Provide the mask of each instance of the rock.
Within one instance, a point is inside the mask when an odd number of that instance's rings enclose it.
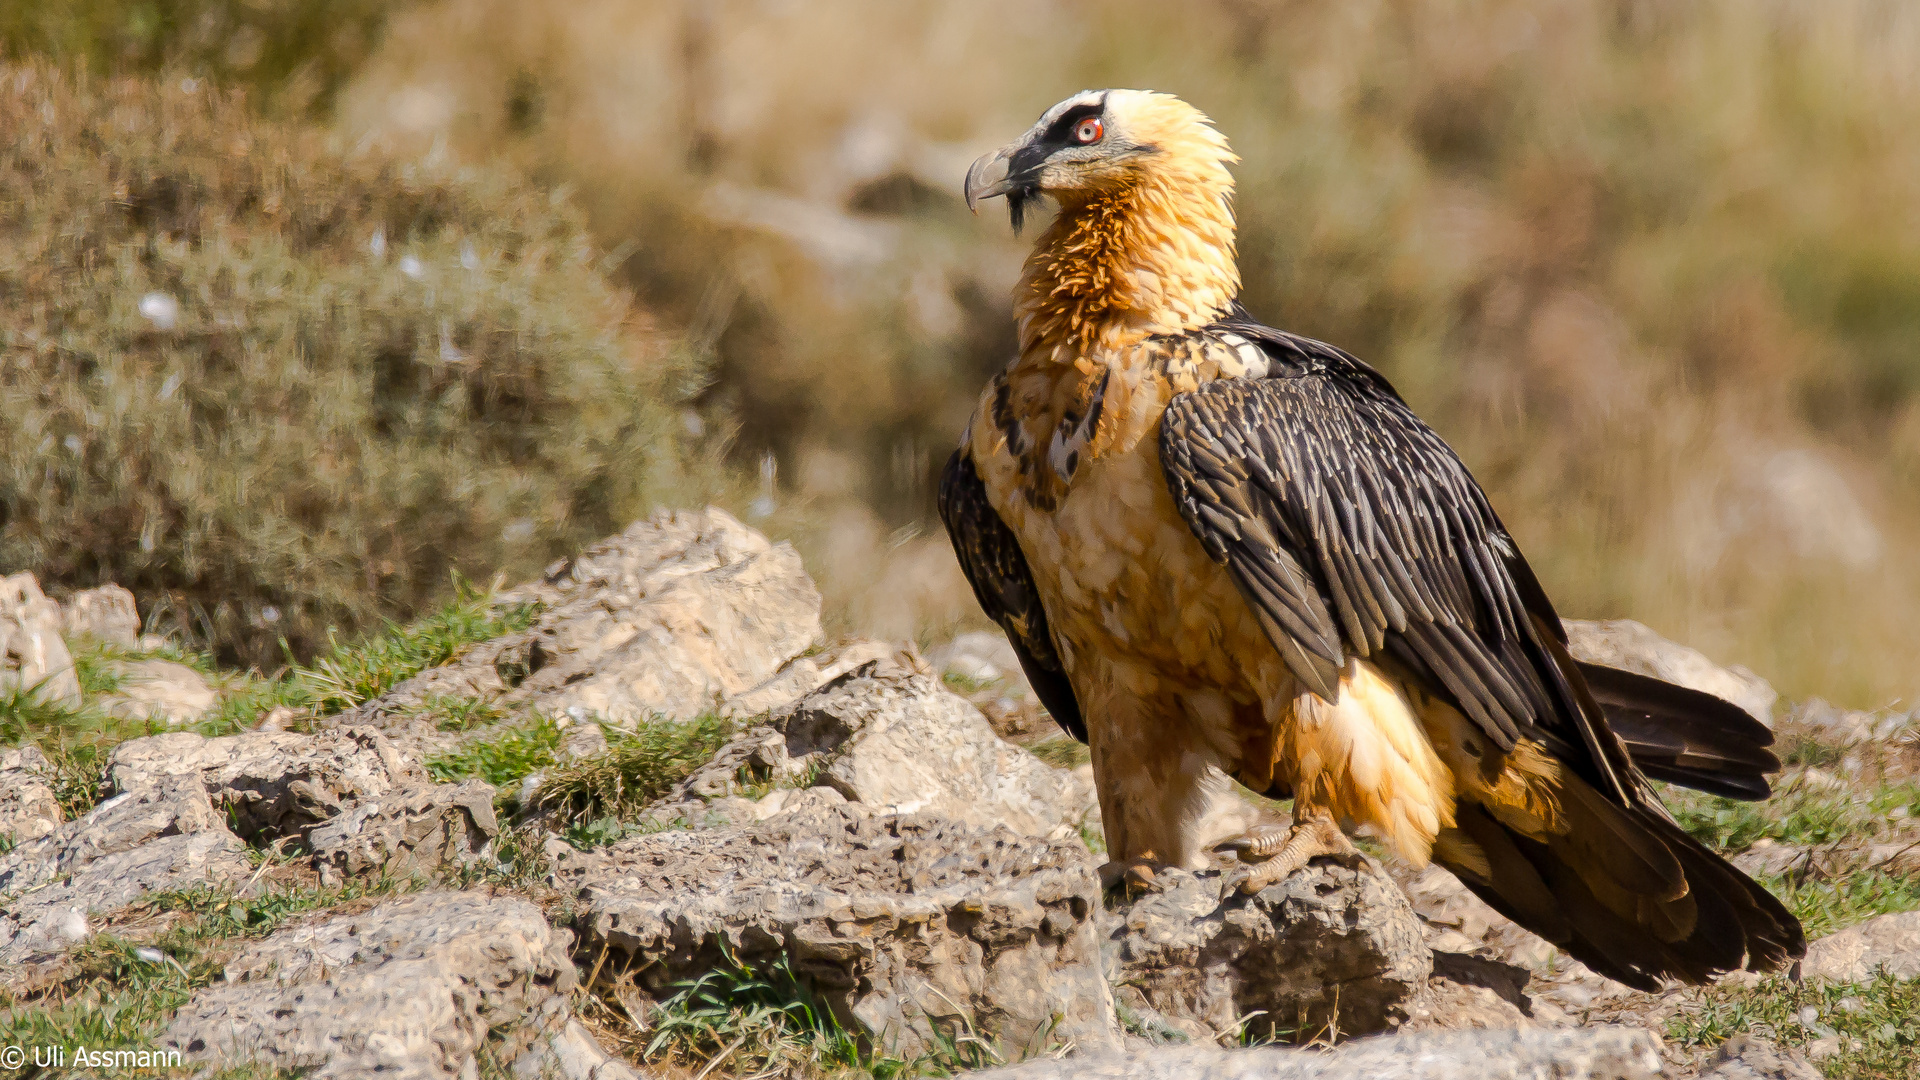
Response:
[[[219,703],[219,694],[196,669],[184,664],[160,659],[110,660],[102,664],[103,669],[119,681],[113,690],[95,696],[91,702],[108,715],[130,719],[154,721],[173,727],[188,725],[206,717]]]
[[[1627,1027],[1597,1026],[1574,1029],[1532,1029],[1399,1034],[1354,1040],[1328,1052],[1275,1048],[1224,1050],[1212,1047],[1170,1047],[1123,1054],[1093,1055],[1038,1061],[972,1074],[979,1080],[1550,1080],[1656,1080],[1663,1075],[1659,1041],[1651,1032]]]
[[[307,843],[324,878],[343,873],[349,876],[382,870],[401,877],[447,864],[460,864],[480,855],[500,830],[493,812],[494,787],[476,779],[457,784],[420,784],[387,794],[362,798],[307,835]]]
[[[1820,1071],[1799,1054],[1788,1048],[1745,1034],[1740,1034],[1726,1040],[1696,1080],[1823,1080]]]
[[[1222,901],[1220,875],[1168,870],[1160,874],[1159,890],[1136,900],[1110,937],[1114,979],[1136,988],[1157,1012],[1198,1040],[1237,1035],[1243,1018],[1257,1013],[1254,1031],[1293,1030],[1310,1039],[1336,1023],[1343,1036],[1379,1031],[1404,1016],[1407,1004],[1426,987],[1433,964],[1418,921],[1400,890],[1373,859],[1358,855],[1347,859],[1317,859],[1305,869],[1249,898],[1234,891]]]
[[[225,826],[201,787],[184,777],[174,777],[103,802],[86,815],[0,855],[0,895],[11,898],[0,915],[0,971],[48,952],[58,952],[85,935],[88,917],[121,909],[149,892],[188,888],[200,883],[242,881],[252,869],[243,845]]]
[[[1878,970],[1883,970],[1899,978],[1920,978],[1920,910],[1884,915],[1811,942],[1800,967],[1803,978],[1848,982],[1870,981]]]
[[[1536,1022],[1561,1023],[1566,1019],[1553,1007],[1535,1003],[1525,992],[1532,973],[1526,969],[1471,954],[1448,952],[1433,952],[1433,979],[1403,1008],[1409,1018],[1399,1029],[1405,1031],[1459,1029],[1516,1028]]]
[[[492,1049],[511,1061],[527,1048],[510,1044],[537,1037],[543,1019],[559,1015],[576,978],[568,953],[569,935],[548,925],[539,908],[522,898],[466,892],[432,892],[393,899],[366,910],[281,930],[243,952],[225,967],[225,982],[201,989],[180,1009],[159,1044],[182,1051],[191,1062],[218,1067],[254,1064],[321,1077],[451,1078],[476,1076],[476,1054],[494,1030],[508,1033],[509,1045]]]
[[[1405,892],[1412,907],[1424,924],[1425,941],[1432,950],[1450,952],[1477,952],[1504,963],[1526,969],[1544,970],[1558,952],[1553,946],[1495,911],[1446,870],[1434,864],[1417,871],[1396,862],[1390,871]]]
[[[999,631],[967,632],[928,652],[928,662],[945,683],[981,710],[1001,737],[1026,745],[1062,733],[1035,696],[1009,640]]]
[[[302,834],[340,815],[346,804],[428,784],[427,773],[417,764],[403,757],[389,739],[369,728],[335,728],[313,735],[282,731],[259,731],[215,738],[180,731],[122,742],[109,756],[108,778],[117,791],[135,790],[170,775],[195,775],[211,800],[229,816],[240,836],[259,843]]]
[[[133,593],[119,585],[109,584],[75,593],[61,606],[63,618],[63,636],[70,642],[84,639],[129,650],[138,649],[141,625]]]
[[[46,757],[37,747],[27,745],[18,747],[0,747],[0,837],[17,843],[39,838],[52,832],[64,819],[57,796],[47,778],[51,767]]]
[[[681,785],[679,799],[711,799],[731,793],[743,774],[758,782],[792,783],[811,777],[815,785],[831,787],[852,803],[897,814],[923,811],[984,827],[998,824],[1030,836],[1062,837],[1074,834],[1095,800],[1090,782],[1071,772],[1051,768],[1024,750],[1000,739],[977,710],[930,678],[878,660],[830,682],[761,725],[739,735]]]
[[[487,698],[506,711],[583,719],[594,716],[627,728],[660,715],[688,718],[707,710],[741,711],[728,703],[738,700],[758,710],[770,707],[762,686],[795,683],[794,696],[811,688],[786,670],[820,642],[819,595],[790,544],[773,544],[719,509],[698,512],[662,512],[548,570],[542,580],[500,594],[498,604],[538,603],[541,611],[531,629],[479,644],[448,664],[430,669],[340,719],[341,724],[373,723],[423,756],[455,741],[419,721],[420,708],[432,695]]]
[[[0,577],[0,690],[15,687],[37,691],[41,700],[77,707],[81,700],[81,691],[71,656],[63,640],[64,623],[59,605],[45,597],[31,572]]]
[[[511,1071],[515,1080],[639,1080],[639,1075],[625,1061],[608,1054],[578,1020],[569,1020],[560,1030],[542,1040],[513,1063]]]
[[[1003,682],[1028,693],[1028,686],[1016,652],[1004,634],[996,632],[969,632],[958,636],[946,644],[930,651],[927,658],[932,667],[943,676],[950,675],[973,682]]]
[[[1818,698],[1812,698],[1798,705],[1788,714],[1787,723],[1803,729],[1817,741],[1841,747],[1849,747],[1872,741],[1888,741],[1907,733],[1914,723],[1911,714],[1894,714],[1883,716],[1868,712],[1841,708]]]
[[[135,719],[157,720],[173,726],[190,723],[201,718],[218,704],[219,696],[198,671],[188,665],[160,659],[109,660],[103,666],[106,671],[118,677],[121,683],[115,690],[97,697],[94,703],[111,715]]]
[[[1719,666],[1695,649],[1667,640],[1648,627],[1631,619],[1595,621],[1564,619],[1569,651],[1578,660],[1638,673],[1708,693],[1735,704],[1771,728],[1772,709],[1779,696],[1767,681],[1741,665]]]
[[[634,971],[647,992],[663,996],[674,983],[722,965],[722,949],[759,970],[783,959],[842,1022],[908,1059],[931,1048],[936,1028],[950,1036],[963,1025],[1004,1047],[1038,1051],[1048,1038],[1090,1049],[1117,1045],[1113,1006],[1094,922],[1102,898],[1090,857],[1078,843],[1032,839],[1002,827],[977,828],[924,813],[887,817],[844,806],[813,806],[753,824],[639,836],[596,851],[562,853],[554,871],[555,886],[581,899],[589,951],[611,949],[608,970]]]

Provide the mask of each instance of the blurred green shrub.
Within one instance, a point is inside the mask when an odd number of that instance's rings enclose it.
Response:
[[[0,351],[0,567],[31,569],[56,587],[117,581],[227,662],[276,663],[284,642],[302,659],[325,645],[330,627],[350,633],[412,616],[447,589],[452,568],[523,574],[663,502],[699,499],[718,477],[682,403],[700,386],[698,365],[637,326],[626,296],[608,284],[568,203],[500,173],[429,169],[333,152],[320,141],[260,119],[235,98],[170,80],[98,82],[32,63],[0,70]]]
[[[399,0],[21,0],[0,5],[0,56],[17,61],[33,56],[57,56],[63,64],[97,73],[127,74],[169,71],[248,88],[259,103],[322,115],[331,105],[335,92],[373,50],[388,16],[407,5]]]

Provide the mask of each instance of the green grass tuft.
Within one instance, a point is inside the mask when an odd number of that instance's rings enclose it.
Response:
[[[512,787],[534,772],[551,767],[556,761],[555,751],[562,742],[562,731],[550,717],[538,716],[531,724],[502,731],[487,739],[469,743],[450,753],[429,759],[425,767],[437,782],[455,782],[477,777],[501,789],[503,797],[511,797]]]
[[[1904,782],[1861,790],[1849,785],[1817,790],[1803,783],[1777,793],[1765,802],[1743,802],[1666,787],[1662,797],[1682,827],[1711,848],[1734,852],[1743,851],[1762,838],[1800,846],[1815,846],[1845,839],[1877,836],[1889,830],[1890,812],[1904,807],[1910,815],[1920,815],[1920,786]]]
[[[1088,746],[1068,737],[1056,737],[1032,745],[1027,748],[1033,755],[1052,767],[1071,770],[1090,762],[1091,754]]]
[[[542,806],[565,808],[568,816],[578,822],[630,814],[667,794],[673,787],[711,759],[739,729],[733,718],[706,713],[684,722],[658,716],[629,733],[603,724],[609,747],[601,753],[556,768],[548,774],[535,799]]]
[[[454,599],[432,613],[404,627],[388,622],[381,631],[358,643],[346,645],[330,634],[328,652],[294,675],[315,711],[322,713],[342,711],[378,697],[403,680],[454,658],[467,646],[530,627],[538,613],[538,605],[522,603],[502,608],[494,606],[488,593],[454,575]]]
[[[1920,1073],[1920,980],[1898,980],[1884,973],[1869,982],[1848,984],[1822,982],[1796,983],[1776,976],[1750,988],[1727,986],[1706,988],[1700,1003],[1685,1008],[1668,1022],[1667,1037],[1684,1048],[1712,1048],[1739,1033],[1752,1033],[1803,1049],[1820,1038],[1838,1038],[1839,1052],[1816,1063],[1825,1076],[1838,1080],[1910,1080]]]

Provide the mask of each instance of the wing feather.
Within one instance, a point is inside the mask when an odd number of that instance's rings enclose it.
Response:
[[[1502,750],[1524,737],[1540,741],[1623,804],[1638,781],[1596,703],[1568,678],[1554,645],[1541,640],[1540,624],[1557,626],[1557,618],[1475,480],[1440,437],[1419,420],[1378,373],[1336,349],[1240,319],[1230,329],[1260,343],[1275,362],[1266,377],[1218,380],[1172,400],[1161,423],[1161,455],[1169,486],[1188,524],[1212,557],[1226,565],[1296,677],[1313,692],[1330,697],[1348,656],[1390,655],[1433,681]]]
[[[1088,739],[1085,722],[1053,641],[1032,572],[1017,539],[990,504],[984,485],[964,447],[952,455],[944,469],[938,497],[939,511],[962,568],[983,610],[1005,631],[1037,696],[1063,730],[1084,744]]]

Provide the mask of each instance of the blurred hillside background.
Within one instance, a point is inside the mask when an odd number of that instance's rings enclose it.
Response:
[[[271,664],[280,636],[303,655],[341,631],[411,614],[448,586],[447,571],[522,573],[658,503],[713,498],[801,546],[843,631],[934,639],[979,618],[932,513],[933,482],[984,381],[1012,349],[1007,296],[1025,248],[998,215],[971,219],[957,195],[964,166],[1071,91],[1114,84],[1175,91],[1210,113],[1237,149],[1247,306],[1268,321],[1343,345],[1378,365],[1470,463],[1567,616],[1635,618],[1801,695],[1875,708],[1920,690],[1920,7],[1894,0],[1409,0],[1136,2],[856,0],[414,0],[38,0],[0,10],[0,125],[10,144],[0,182],[0,566],[72,588],[117,578],[232,658]]]

